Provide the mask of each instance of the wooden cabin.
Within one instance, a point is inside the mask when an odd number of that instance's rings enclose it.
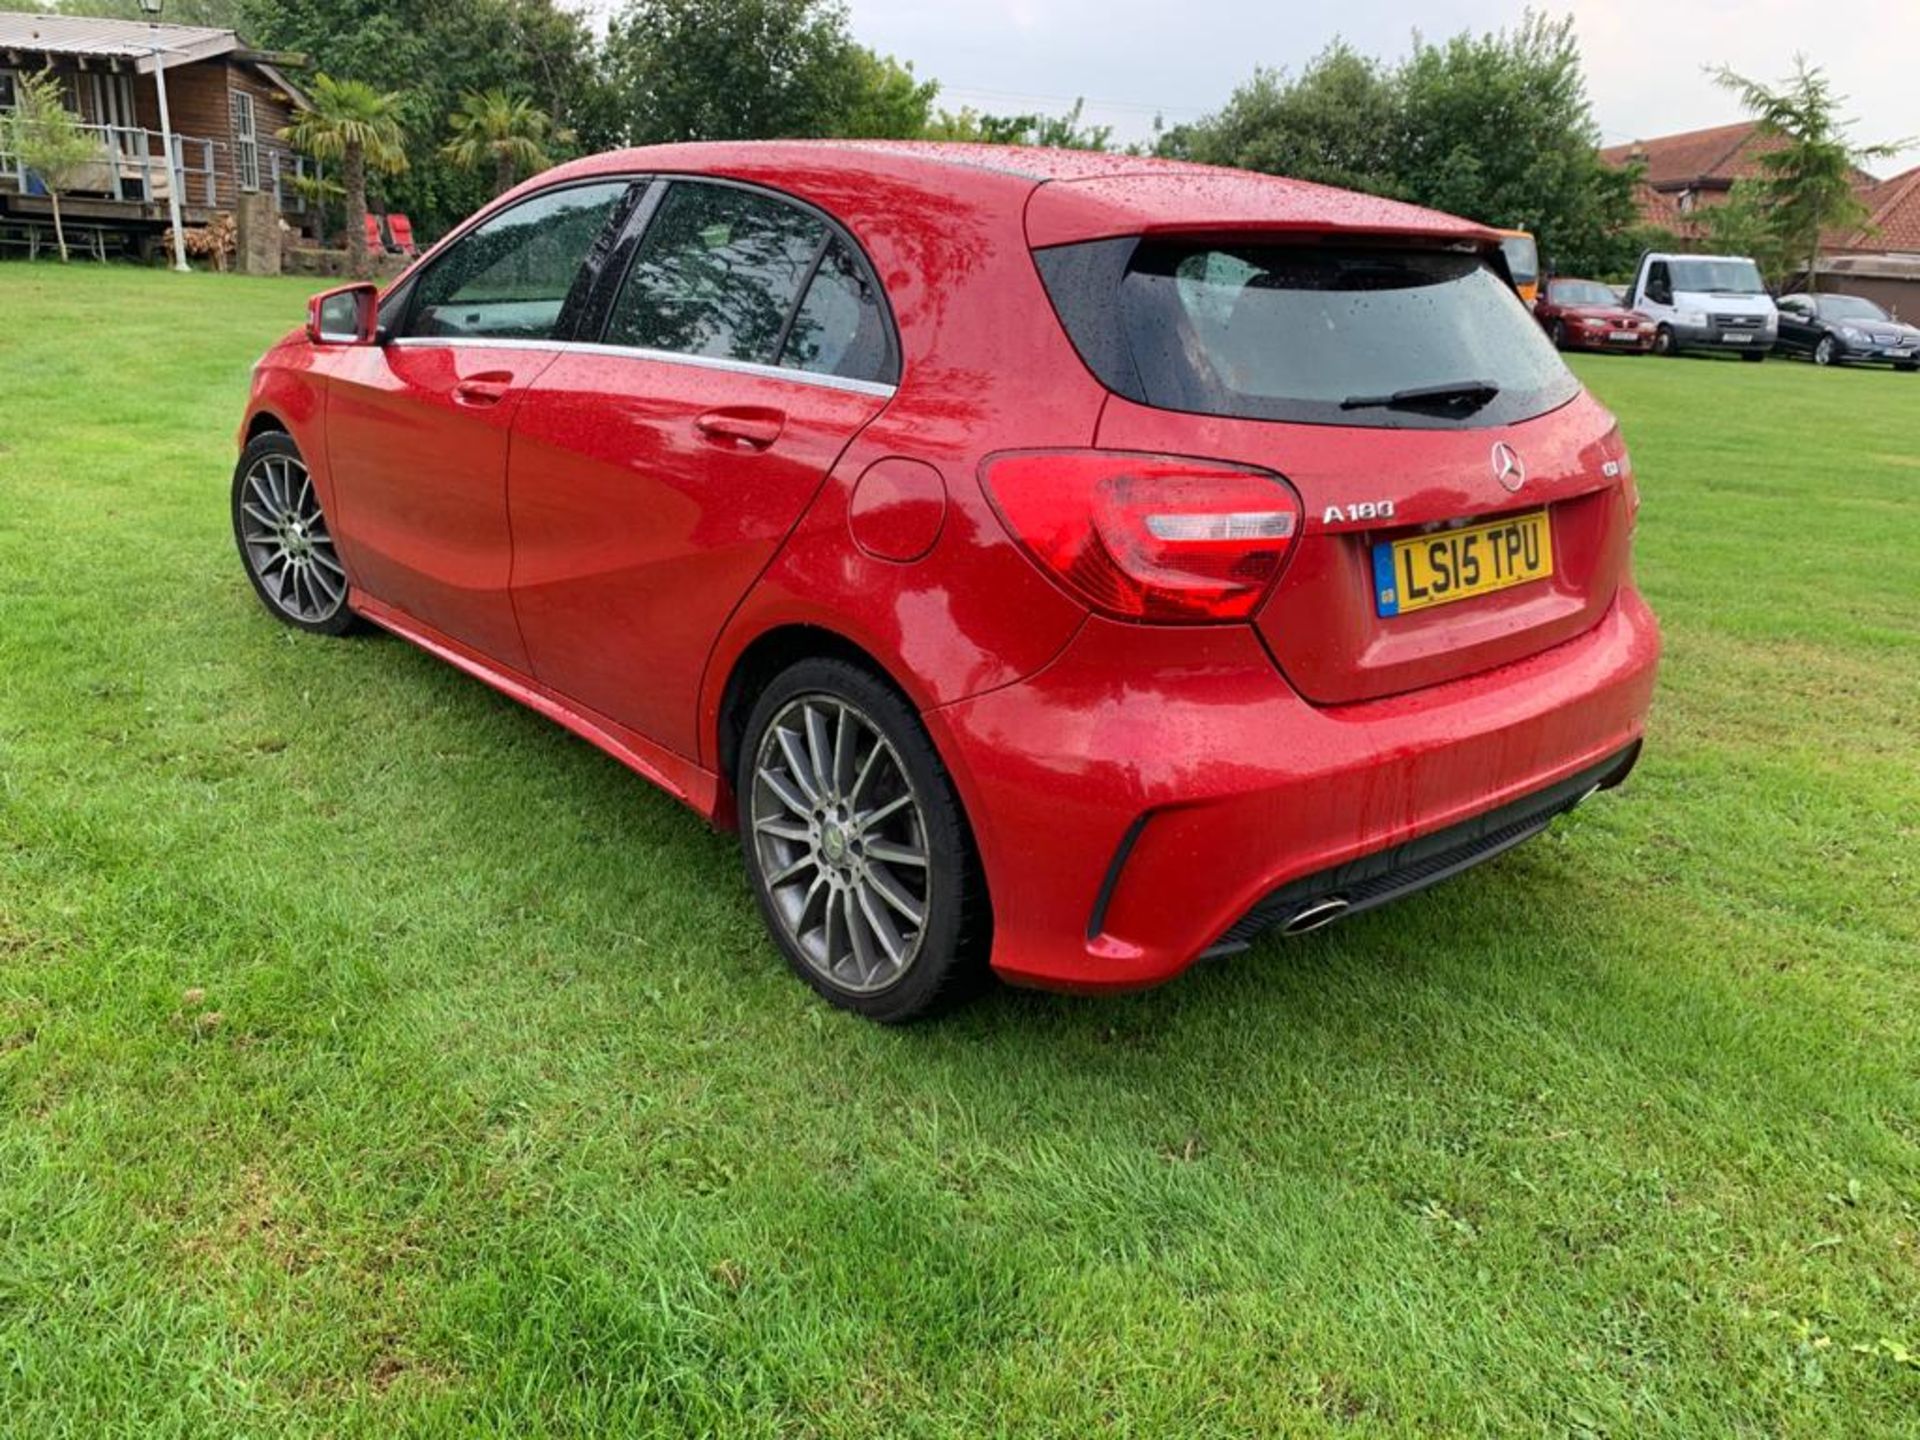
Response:
[[[242,193],[270,193],[281,216],[295,230],[307,229],[310,208],[293,183],[312,165],[277,136],[307,101],[285,72],[304,63],[301,57],[251,50],[230,30],[101,18],[0,11],[0,110],[12,107],[19,73],[49,71],[59,78],[70,106],[101,143],[101,159],[61,196],[62,218],[94,247],[149,252],[169,225],[169,189],[178,192],[186,225],[201,225],[218,212],[232,212]],[[52,209],[42,186],[13,156],[0,152],[0,244],[44,246]],[[163,67],[174,146],[171,166],[163,154],[157,76]]]

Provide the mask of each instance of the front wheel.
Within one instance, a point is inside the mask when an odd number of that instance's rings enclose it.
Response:
[[[1831,336],[1824,336],[1817,343],[1812,353],[1812,359],[1817,366],[1828,366],[1834,364],[1838,355],[1836,343]]]
[[[1563,321],[1556,319],[1552,322],[1549,333],[1551,341],[1556,349],[1564,351],[1567,347],[1567,336]]]
[[[1657,329],[1652,348],[1655,355],[1670,356],[1677,354],[1677,347],[1672,329],[1664,324]]]
[[[314,633],[338,636],[354,628],[358,619],[346,603],[348,584],[319,498],[297,444],[285,433],[269,432],[255,437],[245,448],[236,467],[232,483],[231,510],[236,542],[251,585],[269,612],[288,625]]]
[[[800,662],[778,676],[757,699],[741,746],[736,790],[742,849],[762,916],[795,972],[833,1003],[885,1023],[900,1023],[936,1011],[970,994],[984,981],[991,924],[983,872],[952,783],[916,713],[893,688],[848,661],[821,658]]]

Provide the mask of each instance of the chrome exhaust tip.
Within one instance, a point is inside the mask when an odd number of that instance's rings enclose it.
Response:
[[[1289,935],[1304,934],[1325,926],[1338,919],[1351,908],[1350,901],[1342,896],[1330,896],[1311,902],[1297,911],[1285,921],[1281,928],[1283,933]]]

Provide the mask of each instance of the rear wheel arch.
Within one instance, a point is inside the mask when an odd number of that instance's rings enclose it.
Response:
[[[799,662],[810,659],[841,659],[862,669],[897,693],[918,714],[923,707],[878,658],[865,648],[837,631],[813,624],[793,623],[774,627],[755,637],[734,660],[720,695],[713,739],[716,767],[724,785],[731,789],[747,724],[759,695],[777,676]]]

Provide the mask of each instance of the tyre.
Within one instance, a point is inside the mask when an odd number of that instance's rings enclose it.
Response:
[[[1812,359],[1816,365],[1827,366],[1834,364],[1839,356],[1836,343],[1831,336],[1823,336],[1817,343],[1812,352]]]
[[[1920,370],[1920,364],[1908,362],[1896,363],[1894,367],[1897,371],[1911,373]]]
[[[1740,358],[1744,361],[1754,363],[1764,362],[1767,358],[1767,351],[1742,351]]]
[[[1652,348],[1654,354],[1664,356],[1675,356],[1678,352],[1673,330],[1665,324],[1659,326],[1656,332]]]
[[[1556,349],[1564,351],[1567,347],[1566,342],[1566,331],[1562,321],[1556,319],[1552,322],[1549,333],[1551,340]]]
[[[256,437],[244,449],[233,476],[231,506],[235,539],[248,577],[265,608],[283,623],[313,633],[339,636],[356,627],[358,619],[346,603],[348,584],[316,492],[296,443],[285,433],[269,432]]]
[[[985,882],[973,840],[948,774],[915,711],[889,684],[846,660],[822,658],[799,662],[773,679],[754,704],[740,749],[735,791],[743,855],[762,917],[795,972],[832,1003],[882,1022],[899,1024],[937,1011],[974,993],[986,980],[991,921]]]

